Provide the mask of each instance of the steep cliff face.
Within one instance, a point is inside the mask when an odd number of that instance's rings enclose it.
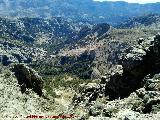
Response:
[[[124,54],[125,49],[129,47],[130,45],[125,42],[113,40],[110,40],[106,42],[103,46],[99,47],[96,51],[96,56],[94,60],[94,67],[93,65],[94,70],[92,74],[93,76],[91,77],[95,78],[96,78],[96,77],[98,73],[102,75],[103,75],[107,74],[111,72],[111,68],[116,65],[118,64],[119,60],[122,55],[123,54]]]
[[[51,108],[48,107],[50,106],[47,100],[44,99],[39,97],[38,95],[31,90],[28,90],[25,92],[29,94],[22,94],[20,88],[20,87],[17,80],[12,73],[7,73],[7,75],[4,71],[3,74],[0,74],[0,83],[1,97],[0,101],[1,113],[0,115],[1,119],[25,119],[27,116],[39,114],[40,115],[44,115],[48,113],[49,111],[47,110]]]
[[[151,36],[154,36],[160,32],[160,30],[158,27],[158,22],[156,26],[145,26],[136,28],[136,27],[131,29],[127,28],[123,29],[116,29],[111,27],[108,33],[108,36],[102,39],[103,43],[103,45],[102,45],[96,49],[96,56],[94,62],[94,66],[93,78],[100,78],[101,75],[104,75],[109,73],[113,70],[111,68],[120,62],[119,61],[119,60],[124,53],[125,53],[127,48],[132,48],[130,47],[138,45],[139,37],[140,39],[142,38],[147,39]],[[96,76],[98,77],[94,77],[94,76]]]
[[[122,66],[123,73],[116,73],[113,75],[111,77],[106,87],[106,92],[110,91],[110,90],[112,91],[110,95],[112,96],[111,98],[115,96],[115,98],[118,97],[124,97],[135,91],[137,89],[141,87],[143,87],[143,78],[147,75],[149,74],[152,75],[159,71],[159,47],[160,49],[159,43],[160,39],[160,35],[158,35],[153,38],[151,38],[145,41],[141,40],[139,45],[137,47],[129,48],[127,51],[129,52],[124,56],[122,56],[121,64]],[[114,91],[113,92],[110,88],[110,86],[112,86]],[[114,92],[115,91],[116,91],[115,95]],[[115,89],[114,87],[115,85]]]
[[[125,50],[125,54],[123,54],[116,66],[112,67],[112,70],[109,76],[103,76],[100,84],[96,84],[90,83],[84,86],[81,94],[74,98],[75,106],[80,105],[88,112],[89,116],[94,116],[88,118],[91,119],[97,118],[98,119],[103,118],[103,117],[107,119],[126,119],[124,118],[131,119],[151,119],[149,118],[158,119],[159,117],[159,107],[160,103],[159,90],[159,72],[160,64],[159,66],[160,50],[160,36],[159,34],[151,38],[145,39],[140,39],[137,46],[130,47]],[[78,106],[77,108],[76,106],[77,110],[79,110]],[[108,98],[108,101],[105,100]],[[86,117],[88,116],[83,115]]]
[[[22,93],[26,92],[26,89],[34,89],[32,90],[40,96],[44,95],[43,94],[42,90],[44,86],[44,82],[42,78],[42,77],[39,76],[37,72],[32,69],[28,67],[23,64],[16,64],[18,65],[14,65],[13,72],[14,72],[16,77],[18,81],[18,83],[21,87],[21,91]]]

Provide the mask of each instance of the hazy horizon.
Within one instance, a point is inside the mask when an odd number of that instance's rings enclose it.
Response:
[[[93,0],[96,1],[124,1],[130,3],[138,3],[142,4],[149,3],[153,3],[160,2],[160,0],[137,0],[139,1],[131,0]]]

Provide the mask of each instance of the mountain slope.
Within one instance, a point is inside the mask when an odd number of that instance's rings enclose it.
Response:
[[[90,78],[92,71],[92,63],[95,57],[94,50],[101,46],[102,43],[101,40],[108,36],[108,32],[110,28],[110,25],[106,23],[96,24],[77,24],[70,21],[67,21],[61,18],[55,17],[51,19],[35,18],[24,18],[12,19],[0,18],[0,44],[1,48],[0,59],[3,65],[8,65],[12,63],[33,63],[38,69],[43,66],[42,71],[42,75],[45,71],[48,74],[55,74],[49,71],[59,71],[55,69],[63,69],[58,73],[70,73],[79,76],[83,78]],[[53,66],[56,68],[47,69],[51,66]],[[78,68],[75,66],[79,66]]]
[[[82,24],[71,22],[73,21],[68,21],[58,17],[55,17],[51,19],[35,18],[20,18],[14,19],[0,18],[0,37],[3,39],[17,40],[21,42],[25,42],[27,44],[34,45],[37,47],[42,47],[48,51],[49,52],[56,52],[65,47],[65,45],[69,44],[73,44],[74,45],[79,42],[79,44],[83,45],[84,44],[88,41],[88,45],[91,36],[103,37],[104,34],[110,29],[110,25],[106,23],[97,24],[93,24],[81,23]]]

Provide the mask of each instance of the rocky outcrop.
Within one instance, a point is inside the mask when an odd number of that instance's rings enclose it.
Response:
[[[24,119],[28,116],[31,115],[41,115],[52,114],[53,116],[53,111],[51,112],[48,110],[54,107],[52,106],[51,108],[51,104],[47,100],[42,97],[39,97],[35,92],[30,89],[29,89],[25,92],[28,94],[22,94],[17,80],[12,73],[8,71],[7,73],[5,72],[4,71],[2,75],[0,72],[0,92],[1,90],[0,97],[0,113],[1,111],[0,118],[3,119]],[[10,75],[8,74],[9,72],[10,74]]]
[[[107,98],[105,98],[104,102],[103,100],[100,96],[100,94],[103,94],[102,89],[100,90],[96,84],[90,84],[90,90],[93,92],[87,91],[86,95],[90,93],[91,94],[93,94],[96,89],[97,91],[97,98],[92,101],[88,101],[91,102],[84,107],[88,114],[81,117],[83,118],[88,116],[86,115],[89,115],[89,119],[103,119],[108,120],[112,119],[115,120],[119,119],[126,120],[124,119],[131,120],[148,120],[152,119],[153,120],[157,120],[160,118],[159,114],[160,108],[159,110],[160,102],[160,94],[158,89],[156,89],[159,83],[157,79],[159,79],[160,75],[158,73],[151,78],[150,79],[146,78],[144,80],[146,81],[144,86],[136,91],[131,93],[128,97],[122,99],[118,99],[112,100],[107,101]],[[149,89],[145,86],[155,86]],[[81,97],[83,96],[83,98],[88,98],[83,94]],[[87,87],[85,87],[85,90],[87,90]],[[82,101],[80,105],[82,106]],[[83,105],[85,103],[84,101]]]
[[[156,120],[160,118],[159,114],[160,108],[160,70],[159,72],[160,65],[159,61],[160,55],[160,35],[157,35],[148,39],[139,39],[139,45],[126,49],[126,53],[122,56],[119,65],[112,67],[110,75],[106,76],[102,76],[102,80],[101,80],[100,84],[89,84],[84,87],[80,95],[73,101],[83,106],[84,104],[84,110],[88,112],[89,119],[116,119],[139,120],[144,119],[148,120],[151,119]]]
[[[27,88],[32,89],[33,89],[34,93],[35,92],[40,96],[42,96],[43,82],[42,78],[39,76],[37,72],[32,69],[28,67],[23,64],[18,64],[14,66],[13,70],[15,73],[15,77],[16,75],[19,84],[21,88],[22,93],[24,93],[25,92]]]
[[[122,65],[123,69],[122,68],[123,72],[121,73],[113,73],[108,80],[106,84],[106,95],[109,95],[111,100],[112,99],[113,99],[121,97],[122,98],[127,96],[139,88],[143,87],[144,83],[143,79],[146,75],[151,74],[151,75],[158,71],[160,64],[159,60],[160,54],[160,35],[158,35],[153,38],[149,38],[148,40],[145,40],[135,47],[132,47],[126,50],[127,54],[123,56],[122,57],[120,64]]]
[[[102,46],[101,46],[96,50],[96,54],[94,62],[95,66],[94,64],[94,70],[92,74],[93,75],[93,79],[95,79],[99,78],[99,73],[101,73],[103,75],[107,73],[108,74],[112,73],[111,72],[111,68],[118,64],[120,57],[126,52],[123,52],[127,49],[125,48],[129,48],[129,44],[128,44],[125,42],[123,42],[116,40],[107,39],[105,44]]]
[[[98,97],[102,97],[103,95],[104,90],[103,87],[104,89],[103,85],[102,85],[95,83],[89,83],[85,85],[84,84],[80,85],[80,86],[79,90],[81,94],[75,95],[74,99],[73,97],[73,102],[76,107],[76,105],[80,105],[80,104],[85,106],[92,105],[92,103],[94,100],[95,102]]]

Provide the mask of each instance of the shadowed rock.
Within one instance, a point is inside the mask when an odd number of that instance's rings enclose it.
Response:
[[[33,89],[33,91],[37,93],[40,96],[42,96],[43,82],[42,78],[39,76],[37,72],[32,69],[28,67],[23,64],[18,64],[14,66],[13,71],[15,72],[15,76],[17,77],[18,82],[21,87],[21,90],[23,94],[26,90],[26,88]]]
[[[105,91],[106,89],[106,95],[109,95],[110,99],[115,99],[120,97],[121,98],[129,96],[129,94],[140,88],[144,86],[144,82],[143,80],[145,76],[149,74],[153,75],[157,72],[158,72],[160,65],[160,35],[156,35],[154,38],[150,38],[147,40],[142,41],[138,46],[130,48],[128,53],[122,57],[121,64],[123,68],[123,72],[119,73],[117,72],[112,74],[108,81],[106,82],[106,86]]]

